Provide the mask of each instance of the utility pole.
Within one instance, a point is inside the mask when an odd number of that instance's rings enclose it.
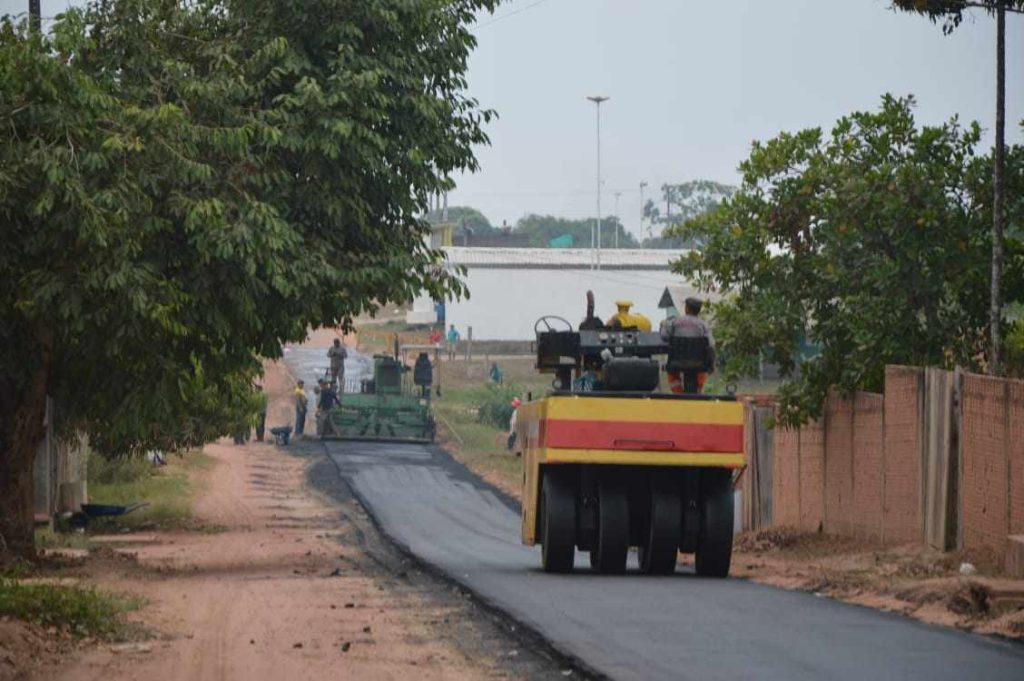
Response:
[[[990,323],[991,345],[991,359],[989,369],[990,374],[999,375],[1001,368],[1002,343],[1001,338],[1002,304],[1001,286],[1004,254],[1003,245],[1005,223],[1004,206],[1004,183],[1005,105],[1005,6],[1001,2],[996,9],[997,27],[997,94],[993,184],[994,188]]]
[[[596,104],[597,156],[597,214],[595,220],[596,242],[596,268],[600,271],[601,259],[601,178],[600,133],[600,106],[602,102],[606,101],[610,98],[606,96],[589,96],[586,98]]]
[[[29,0],[29,10],[30,29],[37,33],[41,31],[41,0]]]
[[[639,222],[640,230],[640,235],[641,244],[643,243],[644,235],[643,226],[645,214],[644,190],[647,185],[647,181],[641,181],[639,186],[640,192],[640,224]]]
[[[615,216],[616,220],[613,226],[615,231],[614,246],[615,250],[619,248],[619,226],[620,222],[619,215],[619,200],[622,193],[620,190],[615,193]]]

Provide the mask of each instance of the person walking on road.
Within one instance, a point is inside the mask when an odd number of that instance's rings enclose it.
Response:
[[[327,353],[330,361],[330,366],[331,384],[338,387],[339,392],[343,391],[344,371],[344,362],[347,357],[347,350],[342,344],[340,340],[336,338]]]
[[[441,330],[436,327],[432,327],[429,337],[429,345],[439,346],[443,340],[443,336]]]
[[[460,334],[452,323],[447,334],[447,352],[449,360],[454,360],[456,352],[457,345],[461,338]]]
[[[299,380],[294,392],[295,406],[295,436],[303,436],[308,406],[308,398],[304,389],[304,381]]]
[[[671,317],[663,321],[660,328],[660,333],[663,339],[668,341],[672,338],[706,338],[708,342],[708,355],[705,359],[704,371],[696,371],[696,392],[701,393],[703,389],[708,374],[714,371],[715,361],[715,342],[710,328],[699,316],[702,306],[702,300],[691,297],[685,300],[684,307],[685,314],[681,316]],[[678,371],[669,371],[668,375],[670,388],[673,393],[683,393],[685,389],[682,373]]]

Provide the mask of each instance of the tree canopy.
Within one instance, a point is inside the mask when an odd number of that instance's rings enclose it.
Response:
[[[690,240],[667,233],[665,229],[695,218],[716,208],[722,200],[732,195],[737,188],[707,179],[698,179],[678,184],[665,184],[661,186],[662,198],[659,204],[649,199],[644,206],[643,215],[652,225],[661,225],[662,234],[643,239],[644,248],[665,248],[674,249],[700,247],[702,240],[695,235]],[[665,206],[665,213],[661,212],[660,206]]]
[[[454,206],[447,209],[447,221],[456,225],[460,233],[468,233],[481,236],[492,235],[498,231],[483,213],[477,209],[466,206]],[[442,222],[443,210],[436,209],[429,212],[425,217],[428,222],[437,224]]]
[[[0,452],[0,548],[31,552],[31,466],[45,416],[45,395],[53,397],[62,428],[83,431],[106,454],[194,445],[226,432],[251,405],[261,357],[279,357],[282,342],[301,340],[310,326],[343,324],[378,301],[406,301],[424,289],[436,299],[462,293],[462,284],[438,266],[443,256],[427,247],[422,216],[430,196],[452,188],[451,174],[477,168],[471,147],[488,141],[480,126],[492,116],[465,94],[466,59],[476,41],[466,28],[479,9],[493,9],[493,0],[426,2],[326,0],[299,4],[267,0],[201,0],[191,3],[102,0],[59,17],[47,37],[4,19],[0,31],[0,223],[5,248],[0,253]]]
[[[829,388],[881,390],[886,363],[975,367],[985,362],[991,210],[991,162],[975,152],[981,133],[977,123],[964,127],[955,119],[939,126],[917,127],[912,113],[913,98],[884,97],[878,111],[854,113],[839,120],[828,135],[815,127],[754,144],[749,158],[741,164],[742,183],[736,194],[712,211],[673,230],[678,236],[707,238],[704,247],[675,263],[675,268],[704,289],[722,292],[725,299],[712,307],[728,374],[754,374],[759,356],[778,364],[788,380],[781,390],[781,421],[792,424],[818,415]],[[1024,249],[1019,239],[1008,244],[1007,293],[1018,300],[1024,292]],[[1010,196],[1024,191],[1023,148],[1011,149]],[[798,374],[799,344],[805,336],[821,353],[803,363]],[[1019,200],[1010,207],[1010,224],[1020,225],[1024,214]]]
[[[595,224],[595,219],[570,219],[546,215],[528,214],[518,220],[514,228],[517,233],[528,235],[530,247],[547,247],[552,240],[565,235],[571,235],[575,248],[591,248],[591,234]],[[602,239],[602,248],[612,248],[615,242],[615,235],[617,230],[619,248],[635,248],[639,245],[635,237],[627,231],[617,217],[609,216],[601,219]]]

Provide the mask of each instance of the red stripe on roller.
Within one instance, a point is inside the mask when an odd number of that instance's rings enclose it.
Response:
[[[639,450],[694,452],[743,452],[743,425],[657,423],[547,419],[546,423],[545,446],[553,448]]]

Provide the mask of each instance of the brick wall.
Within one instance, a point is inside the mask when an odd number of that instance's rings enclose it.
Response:
[[[1009,386],[1009,406],[1010,468],[1007,486],[1011,493],[1010,504],[1010,534],[1019,535],[1024,535],[1024,381],[1012,381]]]
[[[774,438],[774,523],[879,540],[914,541],[920,539],[920,477],[918,388],[921,372],[915,369],[890,366],[887,376],[887,395],[859,392],[848,398],[836,394],[829,396],[821,419],[796,430],[777,429]]]
[[[1007,383],[1001,380],[977,375],[965,375],[962,391],[963,414],[962,419],[962,536],[964,549],[988,547],[1002,552],[1009,529],[1009,461]]]
[[[883,451],[883,421],[884,399],[882,395],[869,393],[857,393],[854,398],[854,410],[852,490],[852,508],[854,512],[849,521],[852,533],[857,536],[881,539],[882,529],[882,473]]]
[[[800,524],[799,430],[776,428],[774,436],[773,481],[774,485],[773,506],[773,522],[780,525],[795,526]]]
[[[925,376],[920,368],[889,366],[886,371],[885,394],[857,393],[850,397],[830,395],[821,420],[796,430],[777,429],[774,435],[773,487],[773,523],[898,543],[924,543],[925,476]],[[954,500],[953,522],[958,522],[962,548],[1005,551],[1008,535],[1024,535],[1024,382],[963,373],[961,386],[959,449],[949,450],[949,465],[959,469],[959,501]]]
[[[883,499],[882,540],[896,542],[917,542],[923,540],[921,484],[921,435],[923,372],[920,368],[889,366],[886,370],[884,405],[884,455],[882,475]]]
[[[810,424],[799,430],[800,456],[799,462],[800,476],[799,494],[800,500],[800,516],[798,526],[811,531],[817,531],[825,525],[825,426],[826,420]]]

